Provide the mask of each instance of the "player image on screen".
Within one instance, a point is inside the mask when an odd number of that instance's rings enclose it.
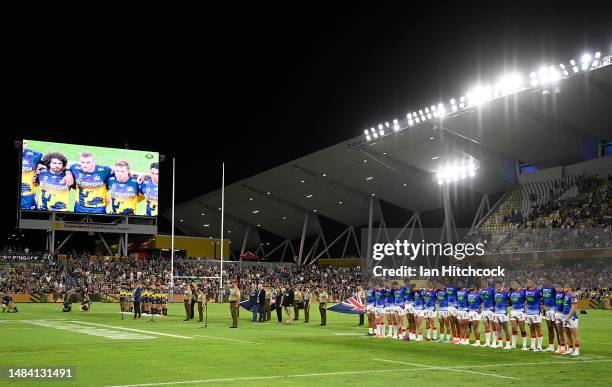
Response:
[[[35,187],[36,171],[42,159],[43,154],[28,148],[28,144],[27,140],[23,140],[22,162],[21,183],[20,210],[36,210],[36,196]]]
[[[38,172],[35,182],[40,188],[37,197],[37,209],[47,211],[60,211],[64,212],[69,210],[68,207],[70,195],[70,187],[72,184],[72,179],[66,177],[66,166],[68,162],[67,158],[62,154],[58,152],[49,152],[42,159],[42,164],[47,168]]]
[[[109,193],[109,205],[108,213],[113,214],[128,215],[135,214],[138,202],[143,199],[140,193],[140,188],[138,183],[136,177],[130,176],[130,167],[128,162],[124,160],[120,160],[115,163],[114,171],[114,175],[110,176],[107,181],[107,186]]]
[[[158,212],[158,194],[159,172],[159,163],[152,163],[150,167],[150,173],[145,176],[145,179],[140,186],[140,190],[144,196],[146,203],[145,211],[144,215],[149,216],[157,216]]]
[[[102,214],[106,213],[107,199],[107,181],[112,172],[109,167],[96,164],[94,156],[91,152],[86,151],[81,153],[79,163],[71,165],[69,172],[74,178],[76,185],[77,196],[75,200],[74,208],[74,212],[87,213]]]

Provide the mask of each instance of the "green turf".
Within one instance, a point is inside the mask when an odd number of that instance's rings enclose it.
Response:
[[[366,329],[357,326],[358,316],[328,312],[328,326],[320,328],[318,312],[313,313],[309,324],[303,324],[302,317],[292,326],[278,324],[273,314],[273,321],[261,324],[249,322],[249,312],[241,310],[239,329],[229,329],[230,319],[227,305],[210,305],[208,329],[195,321],[183,322],[183,305],[172,305],[169,317],[154,323],[121,318],[116,304],[94,304],[90,312],[61,313],[59,304],[20,304],[20,313],[0,314],[0,366],[46,366],[59,365],[76,367],[77,380],[67,385],[95,386],[194,381],[177,385],[244,385],[255,386],[288,385],[366,386],[429,385],[608,385],[612,385],[612,341],[609,334],[612,323],[612,312],[596,310],[581,318],[582,357],[572,358],[553,354],[455,346],[449,344],[405,342],[365,337]],[[148,335],[156,338],[144,340],[115,340],[72,331],[40,326],[24,321],[63,319],[186,336],[190,339]],[[41,385],[41,382],[18,382],[11,385]],[[383,359],[406,363],[383,362],[375,359]],[[61,383],[46,382],[42,385],[52,385]],[[448,367],[456,367],[461,370],[449,370]],[[511,377],[516,379],[505,379],[497,376]]]
[[[144,173],[149,171],[151,163],[158,162],[159,156],[157,152],[142,151],[90,146],[28,140],[28,148],[44,154],[51,152],[60,152],[67,158],[69,164],[79,163],[80,152],[89,151],[93,153],[97,164],[112,167],[119,160],[125,160],[129,162],[132,173]],[[142,201],[138,204],[136,214],[142,214],[145,212],[146,202]],[[74,206],[75,196],[75,190],[71,190],[68,208],[72,209]],[[39,189],[41,188],[37,188],[37,196]]]

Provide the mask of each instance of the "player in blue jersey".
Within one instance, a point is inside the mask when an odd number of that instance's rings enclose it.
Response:
[[[489,347],[493,343],[496,347],[497,337],[497,331],[495,327],[494,314],[494,299],[495,289],[491,287],[480,290],[480,295],[483,309],[481,313],[481,321],[483,321],[485,329],[485,342],[484,347]],[[491,343],[491,333],[493,330],[493,342]]]
[[[475,343],[471,345],[477,347],[481,346],[480,338],[479,323],[481,316],[481,305],[482,301],[481,298],[480,293],[474,286],[470,291],[467,297],[468,302],[469,314],[469,321],[470,321],[475,340]]]
[[[451,329],[452,337],[451,344],[460,344],[460,330],[458,317],[457,300],[457,287],[447,287],[446,290],[447,300],[448,308],[447,306],[449,324]]]
[[[414,294],[412,285],[406,279],[404,282],[405,286],[404,287],[405,307],[408,326],[408,340],[415,340],[416,324],[415,318],[414,299]]]
[[[563,354],[567,350],[565,342],[565,336],[563,326],[563,316],[564,304],[565,292],[563,287],[557,284],[555,295],[555,325],[557,329],[558,339],[558,347],[555,353]]]
[[[375,335],[376,315],[375,312],[375,292],[376,290],[373,285],[372,281],[369,280],[367,288],[365,291],[365,300],[366,306],[365,304],[366,311],[368,318],[368,335],[373,336]]]
[[[542,296],[540,289],[535,288],[534,283],[530,281],[525,293],[526,303],[526,321],[530,328],[531,340],[531,344],[530,349],[533,351],[542,351],[542,344],[543,336],[541,324]]]
[[[119,160],[115,163],[114,170],[114,174],[107,179],[108,199],[109,207],[106,212],[110,214],[129,215],[136,214],[137,207],[139,202],[145,198],[141,195],[140,187],[135,176],[131,176],[130,167],[128,162],[124,160]]]
[[[572,356],[579,356],[580,346],[580,341],[578,329],[578,324],[579,322],[577,312],[576,314],[578,301],[577,298],[573,293],[573,288],[566,286],[565,290],[563,316],[564,314],[563,323],[564,332],[569,348],[564,354],[569,354]]]
[[[74,212],[100,214],[105,214],[107,205],[107,181],[113,172],[108,166],[97,165],[94,156],[91,152],[85,151],[80,154],[79,164],[72,164],[66,174],[74,179],[76,185],[77,195],[75,199]]]
[[[393,328],[395,323],[394,296],[392,286],[389,282],[385,286],[385,314],[387,318],[387,324],[388,332],[385,337],[391,338],[393,335]]]
[[[469,325],[469,309],[468,298],[469,290],[466,288],[460,288],[457,292],[457,299],[458,319],[460,323],[460,329],[459,333],[460,337],[460,344],[465,345],[469,345],[470,330]]]
[[[404,292],[404,288],[400,286],[398,282],[393,283],[394,306],[395,328],[392,337],[395,339],[404,339],[405,331],[406,326],[405,319],[406,314],[404,305],[405,301],[404,300],[405,296]]]
[[[439,333],[439,337],[438,342],[443,343],[443,342],[450,343],[451,339],[451,332],[448,311],[448,301],[447,296],[446,289],[440,282],[436,291],[438,310],[438,317],[440,328]],[[446,332],[446,340],[443,338]]]
[[[515,282],[512,286],[512,290],[510,294],[510,299],[512,308],[511,312],[512,332],[512,348],[516,349],[518,327],[521,329],[522,341],[523,346],[522,350],[527,351],[527,344],[525,324],[525,290],[523,289]]]
[[[494,295],[495,303],[495,318],[499,348],[503,348],[502,333],[502,328],[505,334],[506,344],[505,349],[511,349],[511,336],[508,325],[509,318],[508,317],[508,309],[510,297],[509,292],[504,289],[503,284],[499,283],[496,286],[496,290]]]
[[[543,306],[544,306],[544,318],[546,322],[548,333],[548,348],[544,351],[549,352],[554,352],[554,344],[556,328],[555,322],[556,304],[556,290],[550,283],[547,279],[547,285],[541,289]]]
[[[379,284],[375,292],[375,299],[376,313],[377,325],[376,336],[380,338],[380,337],[384,337],[384,322],[385,310],[384,312],[386,298],[385,297],[385,292],[384,287]]]
[[[44,170],[39,170],[36,179],[36,184],[40,187],[37,197],[37,209],[45,211],[69,211],[70,186],[65,184],[66,178],[65,170],[68,161],[64,155],[58,152],[51,152],[46,154],[40,162],[45,166]]]
[[[137,179],[140,184],[140,190],[144,196],[146,203],[145,210],[143,215],[150,216],[158,216],[158,205],[159,201],[158,198],[159,176],[159,163],[152,163],[150,167],[150,172],[140,176]]]
[[[424,309],[423,289],[417,288],[416,285],[413,290],[414,298],[414,305],[416,328],[415,341],[422,341],[423,339],[422,331],[423,327]]]
[[[436,319],[436,304],[437,294],[436,290],[432,288],[428,288],[423,294],[424,303],[423,314],[425,320],[426,326],[426,330],[427,334],[426,341],[435,341],[437,336]]]
[[[37,210],[36,198],[35,179],[40,166],[43,155],[42,153],[29,149],[27,140],[23,140],[21,181],[20,196],[20,210]]]

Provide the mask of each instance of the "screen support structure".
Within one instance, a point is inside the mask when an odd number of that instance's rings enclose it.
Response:
[[[21,210],[19,214],[19,229],[39,230],[46,233],[46,251],[52,254],[58,253],[73,236],[86,233],[92,236],[96,235],[101,241],[108,255],[128,256],[128,240],[129,234],[140,235],[157,235],[157,219],[153,217],[135,217],[115,215],[77,214],[73,213],[25,211]],[[107,241],[107,237],[113,236],[118,237],[118,251],[114,255]]]

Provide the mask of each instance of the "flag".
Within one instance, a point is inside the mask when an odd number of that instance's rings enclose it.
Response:
[[[361,298],[357,296],[354,296],[326,309],[332,311],[341,313],[356,314],[366,314],[365,306]]]
[[[249,311],[252,311],[252,304],[249,299],[244,301],[240,302],[240,306]],[[273,297],[271,300],[271,308],[274,309],[275,307],[275,300]]]

